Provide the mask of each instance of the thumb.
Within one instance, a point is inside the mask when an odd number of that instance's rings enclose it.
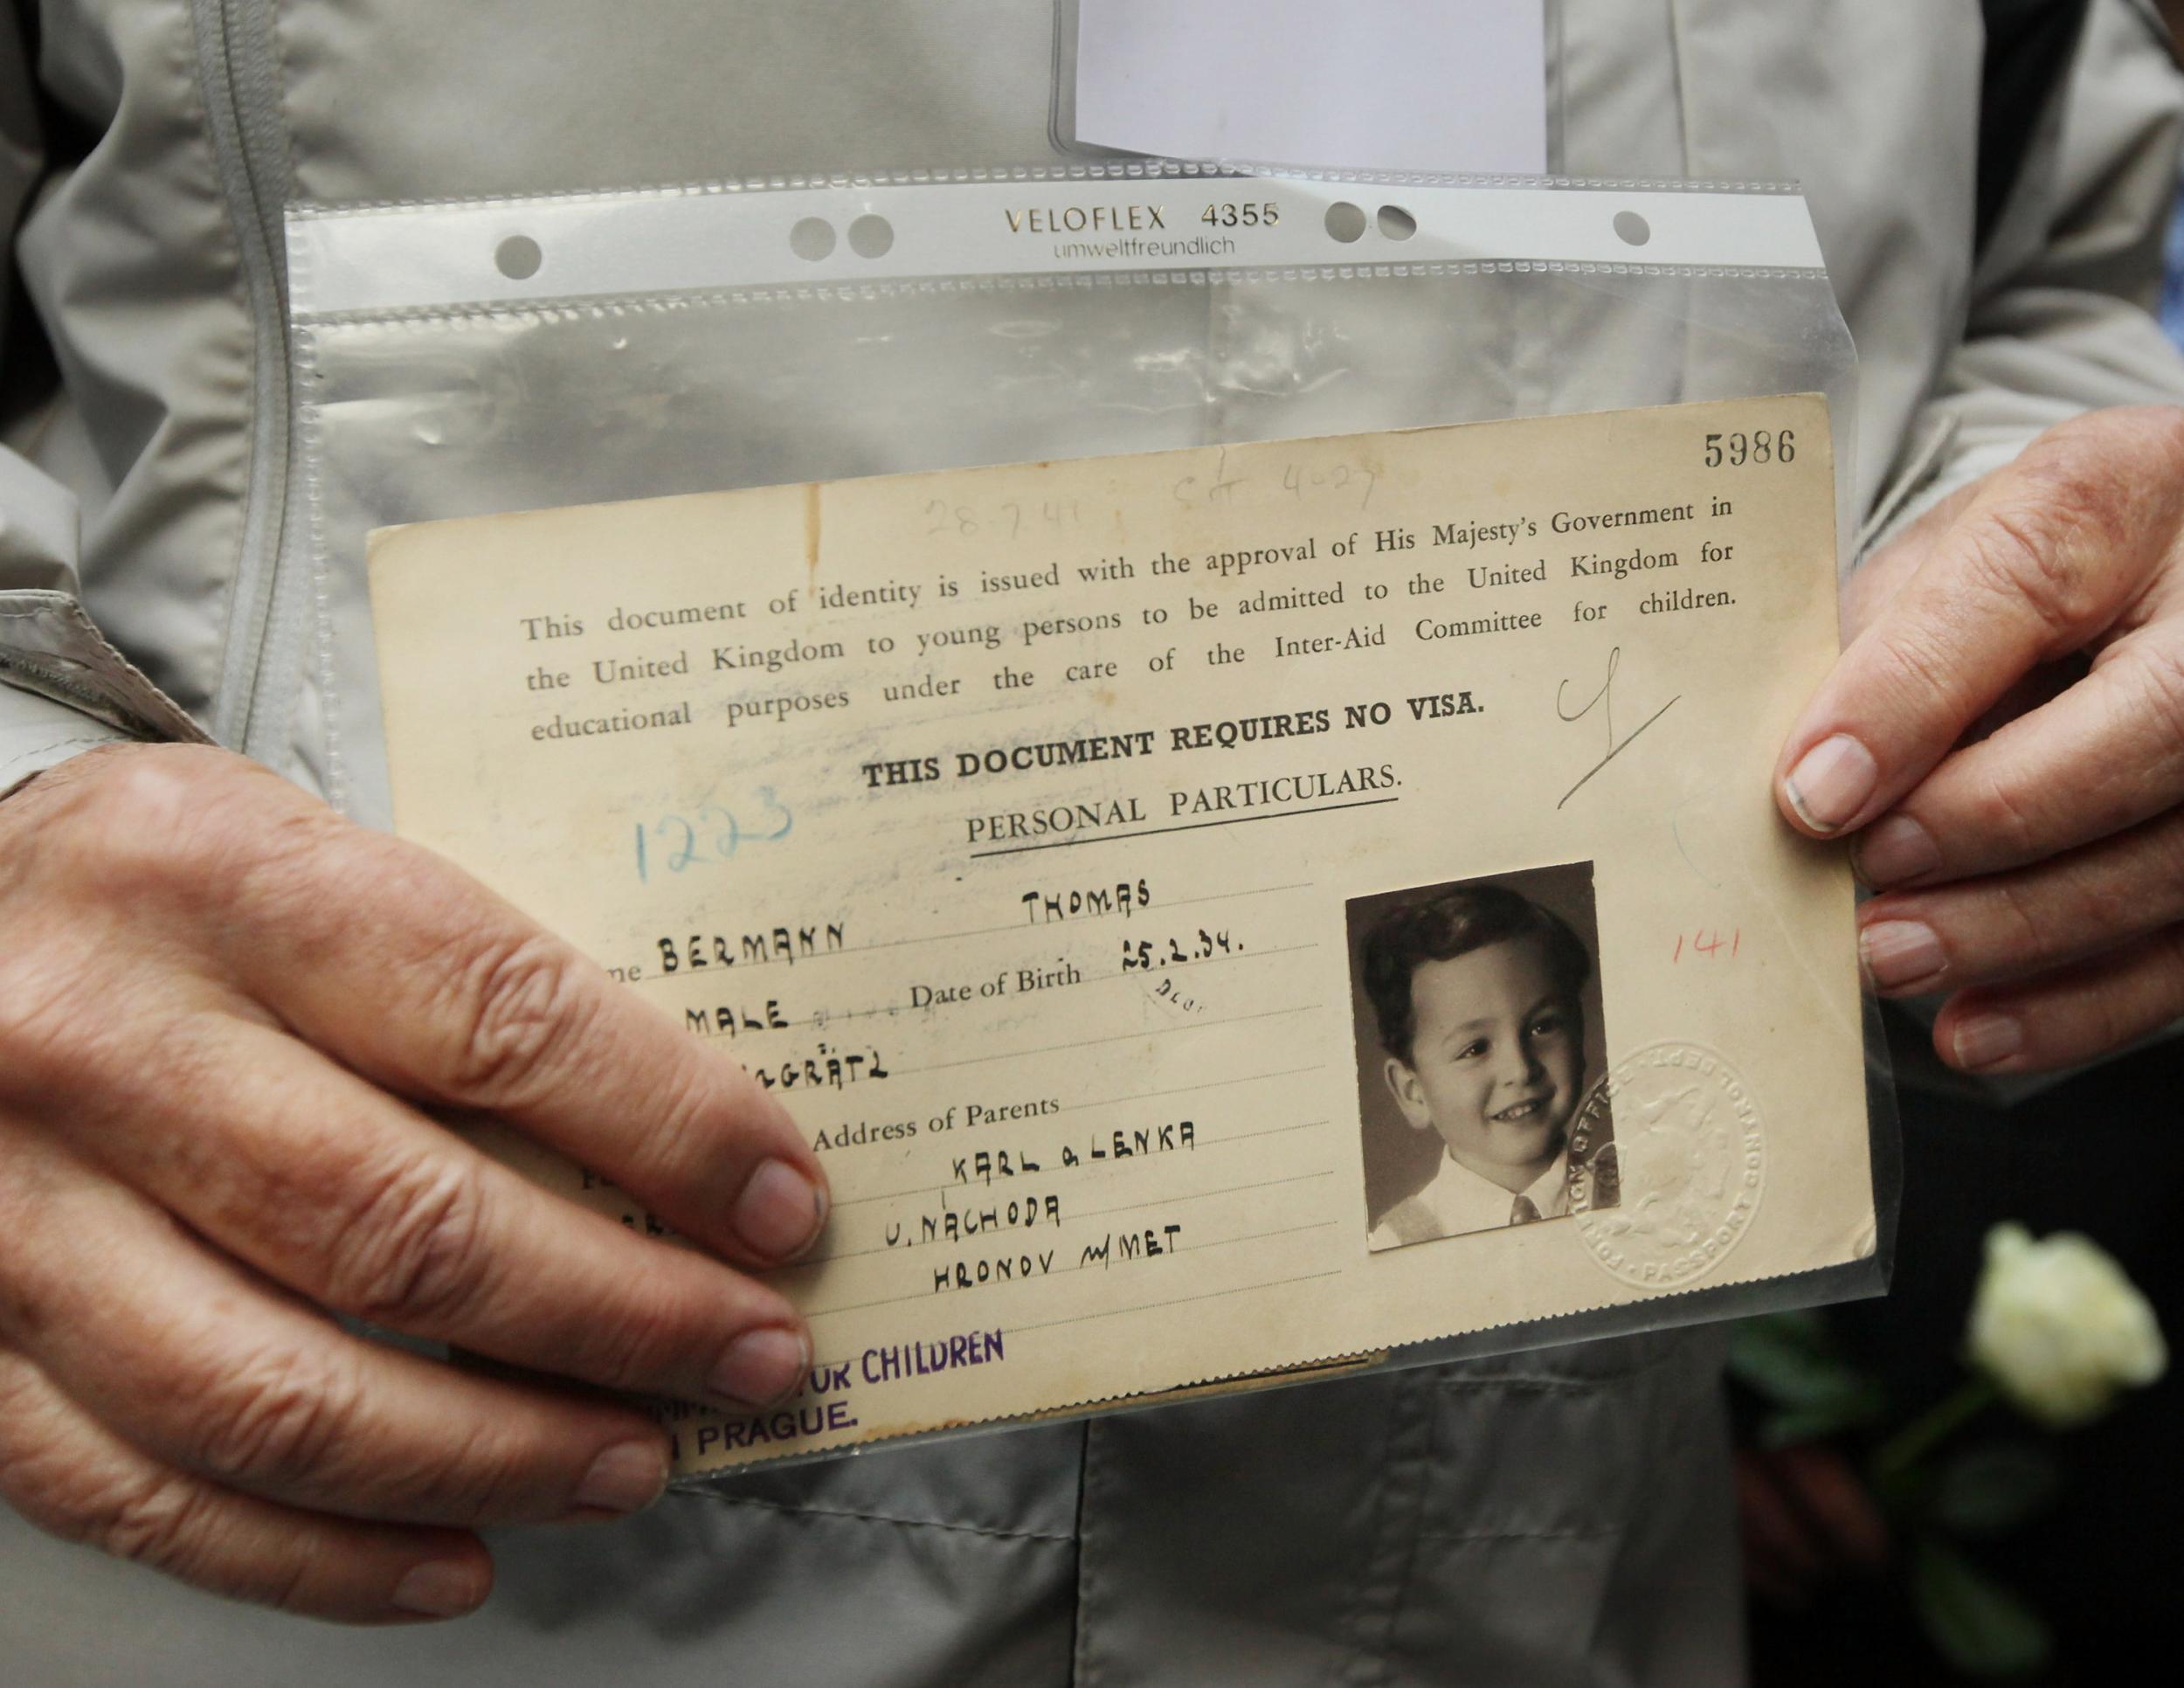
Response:
[[[1826,838],[1856,829],[1884,813],[1921,780],[1980,717],[2033,668],[2081,648],[2116,620],[2165,555],[2184,502],[2173,460],[2184,439],[2183,412],[2098,412],[2052,430],[1974,488],[1954,514],[1932,512],[1942,528],[1919,558],[1889,563],[1910,574],[1856,633],[1788,737],[1776,770],[1778,799],[1787,819],[1808,834]]]

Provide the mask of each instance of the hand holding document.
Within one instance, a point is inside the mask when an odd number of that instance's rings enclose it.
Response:
[[[1874,1246],[1860,1011],[1847,870],[1775,815],[1767,781],[1782,733],[1835,652],[1834,481],[1825,404],[1787,398],[786,487],[418,525],[376,535],[370,570],[397,824],[563,932],[692,1034],[726,1045],[787,1103],[833,1179],[834,1214],[815,1259],[774,1278],[809,1317],[818,1352],[803,1394],[750,1420],[671,1406],[680,1467],[693,1471],[1348,1361],[1424,1339],[1852,1261]],[[661,1228],[612,1186],[513,1140],[495,1145],[537,1178],[643,1230]]]

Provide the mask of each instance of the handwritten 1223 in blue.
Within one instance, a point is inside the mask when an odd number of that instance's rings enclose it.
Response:
[[[649,824],[639,821],[634,827],[636,870],[640,882],[648,882],[653,870],[680,874],[695,867],[729,864],[743,850],[754,846],[779,843],[793,831],[793,815],[771,786],[760,786],[756,792],[757,806],[743,814],[708,799],[688,814],[668,814]]]

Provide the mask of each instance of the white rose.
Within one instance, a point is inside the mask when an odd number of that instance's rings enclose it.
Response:
[[[2059,1232],[2035,1242],[2021,1225],[2004,1222],[1991,1228],[1986,1242],[1987,1263],[1975,1294],[1967,1334],[1972,1358],[2015,1403],[2033,1416],[2057,1429],[2084,1422],[2105,1412],[2119,1387],[2151,1384],[2167,1369],[2167,1350],[2154,1311],[2111,1256],[2082,1235]]]

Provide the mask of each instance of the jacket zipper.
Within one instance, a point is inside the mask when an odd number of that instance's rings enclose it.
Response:
[[[193,31],[211,146],[237,239],[253,334],[251,453],[240,545],[225,633],[221,679],[213,709],[213,734],[222,743],[273,763],[286,760],[287,722],[257,706],[266,677],[290,469],[289,346],[282,223],[287,173],[286,137],[280,109],[280,84],[264,0],[190,0]]]

